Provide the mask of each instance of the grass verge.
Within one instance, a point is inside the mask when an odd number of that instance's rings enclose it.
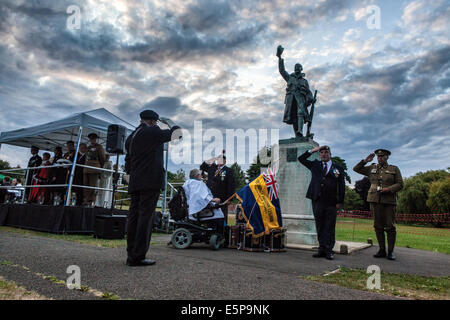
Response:
[[[372,274],[368,274],[365,270],[340,267],[337,272],[333,272],[327,275],[302,277],[302,278],[313,281],[338,285],[344,287],[360,290],[368,291],[387,295],[407,298],[411,299],[428,300],[450,300],[450,277],[429,277],[413,275],[385,273],[381,272],[380,280],[381,284],[380,289],[368,289],[367,284],[368,279]]]
[[[47,300],[49,299],[35,292],[26,290],[25,288],[16,285],[14,282],[5,280],[4,278],[0,276],[0,300]]]

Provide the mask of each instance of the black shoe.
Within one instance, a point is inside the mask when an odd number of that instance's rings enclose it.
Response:
[[[334,254],[332,253],[327,253],[326,255],[326,259],[329,260],[333,260],[334,258]]]
[[[387,259],[390,260],[395,260],[396,258],[395,254],[393,252],[389,252],[387,256]]]
[[[386,257],[386,251],[380,250],[374,255],[373,256],[373,257],[378,258],[382,258]]]
[[[312,255],[315,259],[316,258],[326,257],[326,254],[324,252],[320,251]]]
[[[150,266],[155,264],[157,262],[149,259],[145,259],[138,261],[132,261],[128,259],[127,260],[126,265],[129,266]]]

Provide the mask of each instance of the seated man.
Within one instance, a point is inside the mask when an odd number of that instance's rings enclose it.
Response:
[[[188,213],[191,220],[198,220],[205,221],[209,224],[216,225],[219,234],[223,234],[224,224],[224,216],[222,210],[218,206],[221,200],[217,198],[213,198],[211,191],[202,180],[201,170],[197,169],[190,170],[189,179],[184,183],[183,188],[186,195],[187,203],[189,207]],[[213,212],[210,214],[203,214],[202,210],[208,211],[210,207]]]

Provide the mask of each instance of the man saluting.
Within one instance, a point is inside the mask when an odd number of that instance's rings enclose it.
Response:
[[[388,164],[387,161],[391,152],[383,149],[378,149],[356,165],[352,170],[363,175],[368,176],[371,184],[370,188],[368,192],[367,200],[370,204],[370,208],[374,217],[374,227],[379,246],[379,252],[373,256],[379,258],[386,257],[390,260],[395,260],[395,256],[393,252],[396,238],[395,216],[396,200],[396,195],[403,187],[403,181],[402,176],[398,167]],[[378,165],[374,163],[368,166],[365,165],[374,159],[377,154]],[[387,232],[388,252],[386,255],[385,238],[384,232]]]
[[[334,259],[334,255],[333,248],[335,244],[335,230],[337,213],[337,209],[341,208],[344,201],[345,192],[344,169],[338,164],[331,161],[331,154],[329,146],[321,146],[305,152],[297,160],[311,171],[311,181],[307,191],[306,197],[312,200],[312,204],[319,244],[319,248],[317,253],[312,256],[316,258],[325,257],[329,260]],[[316,160],[312,161],[308,160],[311,155],[320,150],[320,157],[321,161]]]
[[[233,170],[226,165],[226,158],[224,154],[223,154],[216,157],[203,162],[200,167],[201,171],[206,171],[208,175],[207,181],[207,185],[210,190],[215,198],[219,198],[221,202],[224,202],[234,194],[235,190],[235,180]],[[221,208],[224,215],[225,220],[225,224],[228,224],[228,207],[227,205]]]
[[[172,121],[162,118],[161,122],[169,125],[170,129],[166,130],[162,130],[157,124],[159,117],[157,113],[151,110],[146,110],[140,113],[141,123],[139,127],[127,138],[125,145],[127,153],[125,160],[125,169],[130,178],[128,192],[131,197],[131,203],[128,216],[127,229],[127,252],[128,256],[126,264],[129,266],[147,266],[152,265],[156,262],[145,258],[150,243],[153,223],[153,214],[157,204],[161,190],[164,186],[164,174],[163,149],[164,143],[171,141],[175,130],[180,128],[173,125]],[[181,139],[181,134],[176,136]]]

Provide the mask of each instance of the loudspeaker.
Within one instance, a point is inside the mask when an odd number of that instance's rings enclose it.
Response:
[[[94,235],[96,238],[111,239],[123,239],[125,235],[125,228],[127,216],[125,215],[97,215],[95,219],[94,231]]]
[[[108,153],[117,154],[122,154],[124,153],[124,149],[126,134],[126,128],[122,126],[114,124],[108,126],[107,138],[106,145],[106,150]]]

